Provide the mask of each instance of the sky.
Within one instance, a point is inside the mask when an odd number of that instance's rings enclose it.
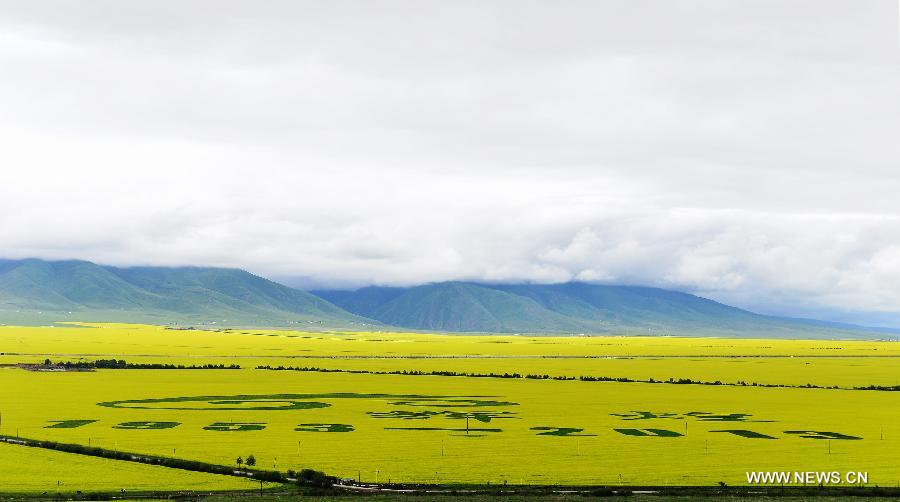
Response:
[[[573,280],[656,286],[687,291],[764,313],[900,326],[900,41],[896,0],[800,0],[380,1],[0,1],[0,255],[7,258],[84,259],[111,265],[201,265],[238,267],[303,288],[405,285],[448,280],[555,283]]]

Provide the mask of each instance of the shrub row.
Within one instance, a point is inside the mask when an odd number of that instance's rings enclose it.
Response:
[[[890,386],[869,385],[869,386],[854,387],[855,390],[866,390],[887,391],[900,391],[900,385]]]
[[[336,483],[338,479],[316,470],[306,469],[296,473],[290,469],[285,475],[278,471],[256,470],[244,469],[238,472],[232,467],[193,460],[138,454],[76,444],[0,436],[0,441],[26,446],[46,449],[75,454],[85,455],[115,460],[127,461],[191,471],[233,476],[247,477],[261,481],[278,483],[290,481],[296,479],[297,484],[319,487],[327,487]]]
[[[233,364],[229,365],[221,364],[189,365],[181,365],[154,363],[128,363],[124,360],[108,359],[100,359],[93,361],[62,361],[54,363],[49,358],[44,361],[43,365],[49,367],[60,367],[68,369],[241,369],[239,365]]]
[[[316,367],[304,367],[259,365],[255,369],[281,371],[299,371],[333,373],[377,374],[381,375],[440,376],[466,377],[473,378],[501,378],[550,380],[599,382],[641,383],[688,385],[739,386],[767,387],[772,388],[807,388],[838,389],[838,386],[823,386],[811,384],[800,385],[780,384],[768,384],[740,381],[733,383],[725,383],[719,380],[713,381],[705,381],[686,378],[659,380],[653,378],[645,379],[635,379],[624,377],[590,376],[574,376],[539,374],[501,373],[478,373],[437,370],[431,371],[409,370],[395,370],[389,371],[367,370],[335,369]],[[854,387],[855,390],[900,390],[900,386],[892,387],[871,386],[867,387]]]

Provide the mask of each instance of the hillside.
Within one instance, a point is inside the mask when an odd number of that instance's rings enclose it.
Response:
[[[320,291],[316,293],[350,311],[391,325],[424,330],[501,332],[516,331],[538,332],[543,331],[575,331],[587,329],[587,325],[581,321],[549,311],[533,299],[474,284],[451,282],[442,284],[418,286],[407,289],[393,288],[365,288],[353,294],[342,293],[332,294]]]
[[[0,317],[13,318],[100,320],[118,320],[125,321],[281,325],[297,323],[336,326],[350,326],[368,322],[314,295],[279,284],[238,269],[198,267],[144,267],[122,268],[103,266],[84,261],[50,261],[28,259],[0,261]]]
[[[0,324],[46,323],[63,320],[139,322],[162,324],[345,328],[383,329],[387,326],[419,330],[453,332],[544,333],[573,334],[588,333],[799,338],[894,338],[894,332],[816,321],[763,316],[686,293],[655,288],[568,283],[551,285],[445,282],[404,288],[388,287],[368,287],[353,291],[301,291],[257,276],[243,270],[205,267],[111,267],[83,261],[0,260]]]
[[[800,338],[818,337],[835,338],[869,338],[879,336],[876,330],[829,324],[820,322],[760,315],[687,293],[647,287],[596,285],[577,282],[551,285],[493,285],[458,282],[446,282],[406,288],[367,287],[354,291],[313,291],[319,296],[353,313],[392,325],[421,330],[482,332],[547,332],[714,336]]]

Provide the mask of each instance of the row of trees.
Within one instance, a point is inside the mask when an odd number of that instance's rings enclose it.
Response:
[[[256,459],[253,454],[249,454],[245,461],[241,456],[238,456],[236,460],[236,464],[239,468],[245,464],[249,467],[252,467],[256,465]]]
[[[241,369],[239,365],[233,364],[229,365],[221,364],[189,365],[180,365],[156,363],[128,363],[122,359],[99,359],[92,361],[66,361],[54,362],[47,358],[42,364],[47,367],[59,367],[67,369]]]
[[[199,461],[168,457],[139,454],[76,444],[22,438],[0,435],[0,442],[7,442],[32,447],[123,461],[127,461],[192,471],[235,476],[234,468],[222,465]],[[254,470],[241,474],[256,480],[279,483],[295,480],[299,486],[310,486],[318,488],[327,488],[337,483],[337,477],[329,476],[322,472],[309,469],[304,469],[298,472],[289,469],[286,473],[273,470]],[[255,466],[258,460],[251,454],[245,460],[238,456],[238,465]]]
[[[636,383],[671,384],[686,385],[713,385],[766,387],[771,388],[809,388],[838,389],[838,386],[821,386],[808,383],[804,385],[786,384],[769,384],[753,382],[739,381],[732,383],[725,383],[719,380],[711,381],[705,381],[686,378],[660,380],[652,378],[646,379],[635,379],[623,377],[593,376],[589,375],[575,376],[541,374],[499,373],[477,373],[440,370],[427,371],[413,370],[393,370],[389,371],[367,370],[333,369],[314,367],[304,367],[260,365],[255,369],[281,371],[308,371],[312,372],[393,375],[423,375],[480,378],[499,378],[573,381]],[[870,386],[866,387],[853,387],[854,390],[885,390],[900,391],[900,386]]]

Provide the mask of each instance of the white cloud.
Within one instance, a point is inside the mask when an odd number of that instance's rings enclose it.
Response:
[[[574,279],[683,288],[777,314],[833,315],[837,310],[900,311],[900,167],[900,105],[895,6],[887,2],[766,1],[448,2],[270,2],[263,8],[247,2],[93,2],[89,6],[54,2],[0,2],[0,248],[7,257],[81,258],[112,264],[198,264],[242,267],[264,275],[329,285],[404,284],[453,279],[554,282]]]

